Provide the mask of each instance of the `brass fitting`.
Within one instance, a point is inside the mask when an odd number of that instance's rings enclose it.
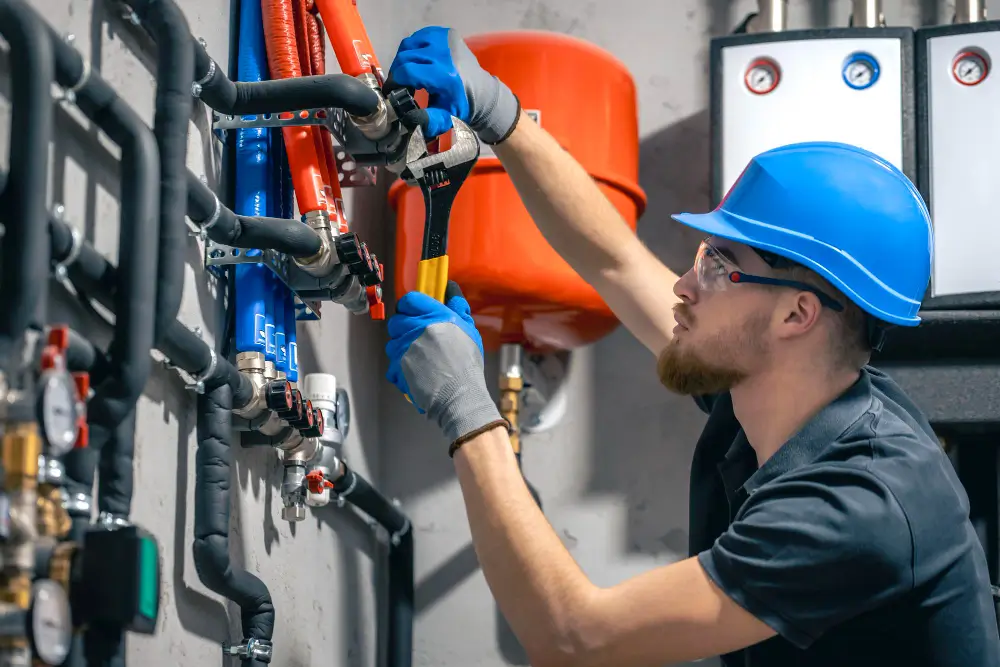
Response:
[[[523,377],[522,372],[521,349],[520,345],[506,344],[501,347],[501,371],[499,385],[501,391],[500,406],[501,416],[510,423],[510,441],[515,454],[519,455],[521,451],[519,436],[519,423],[518,419],[520,394],[523,389]]]
[[[40,537],[62,538],[67,535],[72,525],[71,518],[63,505],[60,488],[50,485],[44,484],[39,486],[36,504],[38,533]]]
[[[303,258],[295,257],[294,261],[299,268],[312,276],[321,278],[330,275],[340,262],[334,246],[334,237],[339,235],[339,230],[334,230],[328,211],[320,210],[305,213],[306,224],[319,235],[321,243],[321,248],[316,254]]]
[[[35,562],[34,544],[38,537],[37,524],[37,494],[41,441],[37,425],[34,421],[26,422],[7,422],[2,442],[3,450],[2,457],[5,473],[5,490],[8,501],[9,523],[9,536],[2,549],[3,574],[0,578],[0,600],[11,602],[24,599],[26,605],[30,595],[30,586]]]
[[[34,491],[37,486],[39,459],[41,452],[41,443],[36,422],[16,422],[8,423],[4,434],[2,459],[5,473],[5,488],[8,492],[13,491],[29,490]]]
[[[76,543],[72,542],[61,542],[56,545],[50,558],[49,571],[49,578],[55,581],[61,585],[68,594],[70,590],[70,580],[73,562],[75,556],[78,548]]]
[[[367,72],[356,77],[377,92],[378,100],[378,105],[375,111],[367,116],[350,116],[352,121],[366,138],[373,141],[377,141],[385,137],[391,129],[391,122],[395,119],[395,115],[385,101],[380,91],[381,87],[377,78],[374,74]]]
[[[251,384],[253,392],[251,399],[246,405],[232,411],[238,416],[247,419],[252,419],[262,414],[267,408],[265,393],[265,388],[268,380],[265,376],[265,360],[264,355],[258,352],[242,352],[237,355],[236,361],[239,372],[247,377]]]

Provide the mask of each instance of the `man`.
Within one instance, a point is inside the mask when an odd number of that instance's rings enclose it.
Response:
[[[915,188],[898,170],[871,153],[840,144],[810,143],[779,148],[756,157],[716,211],[673,218],[707,234],[690,271],[678,278],[642,245],[583,170],[546,132],[522,114],[513,92],[482,69],[462,40],[448,29],[432,27],[404,39],[389,74],[397,83],[429,91],[429,136],[448,130],[452,114],[465,120],[498,155],[545,238],[602,296],[627,328],[657,357],[660,378],[670,390],[693,395],[710,417],[695,453],[691,479],[690,558],[605,589],[590,583],[535,505],[515,464],[506,428],[484,382],[482,345],[466,301],[454,288],[443,305],[420,293],[405,294],[388,326],[389,378],[443,430],[456,465],[478,558],[492,592],[535,667],[577,666],[624,667],[654,666],[724,654],[726,665],[968,667],[1000,664],[1000,646],[984,554],[968,518],[968,500],[922,413],[886,375],[867,365],[887,326],[914,326],[929,276],[932,238],[928,212]]]

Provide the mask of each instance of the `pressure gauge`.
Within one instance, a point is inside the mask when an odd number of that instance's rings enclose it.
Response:
[[[769,93],[775,89],[780,81],[780,69],[775,61],[768,58],[759,58],[750,63],[745,73],[744,77],[745,85],[750,92],[760,96]]]
[[[985,79],[989,72],[989,64],[985,55],[979,52],[970,50],[961,52],[955,57],[952,66],[952,73],[957,82],[966,86],[973,86],[979,84]]]
[[[338,387],[336,394],[336,414],[337,428],[341,433],[342,437],[346,440],[350,426],[350,402],[348,393],[345,388]]]
[[[60,665],[65,661],[70,649],[73,631],[70,606],[68,597],[63,588],[53,580],[43,579],[34,582],[33,587],[29,624],[29,628],[34,654],[44,663],[50,665]]]
[[[49,448],[49,454],[58,457],[68,453],[73,447],[77,438],[77,425],[78,421],[76,387],[71,377],[67,373],[59,371],[48,371],[42,375],[39,403],[40,419],[45,441]]]
[[[842,75],[845,83],[851,88],[857,90],[863,90],[869,88],[877,82],[880,72],[878,61],[870,54],[862,52],[857,52],[850,55],[844,62]]]

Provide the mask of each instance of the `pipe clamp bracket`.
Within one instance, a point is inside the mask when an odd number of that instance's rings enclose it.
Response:
[[[70,250],[66,257],[60,261],[55,263],[54,270],[56,277],[60,280],[65,280],[67,276],[67,267],[74,263],[77,259],[82,249],[82,244],[83,240],[82,235],[77,228],[70,226],[71,243]],[[58,204],[55,208],[55,213],[56,217],[61,219],[62,206]]]
[[[198,98],[202,90],[203,86],[209,82],[215,75],[217,67],[214,59],[209,59],[209,67],[207,73],[200,79],[192,83],[191,88],[192,96]]]
[[[205,390],[205,381],[215,373],[218,363],[218,355],[213,347],[209,345],[210,362],[207,368],[196,376],[193,377],[193,383],[187,385],[185,388],[198,394],[204,394]]]
[[[221,217],[222,206],[218,197],[213,194],[215,203],[213,213],[207,220],[195,223],[199,229],[195,232],[190,235],[199,237],[203,242],[206,241],[208,230],[218,223]]]

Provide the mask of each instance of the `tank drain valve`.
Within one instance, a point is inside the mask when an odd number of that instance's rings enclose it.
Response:
[[[272,656],[272,645],[270,641],[253,638],[249,638],[238,644],[232,645],[227,642],[222,645],[224,656],[236,657],[243,661],[250,660],[254,660],[270,664]]]

